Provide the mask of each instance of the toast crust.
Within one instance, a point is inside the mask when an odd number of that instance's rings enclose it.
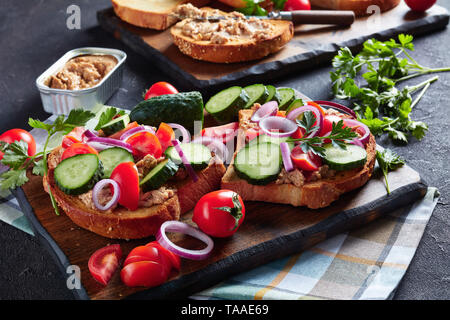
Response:
[[[108,238],[121,239],[136,239],[148,237],[156,234],[163,222],[171,220],[179,220],[181,214],[185,213],[193,209],[198,200],[205,194],[219,188],[221,179],[226,169],[222,163],[213,162],[206,168],[197,172],[199,178],[195,183],[190,179],[180,182],[175,183],[174,186],[177,190],[176,194],[161,204],[155,205],[151,207],[141,207],[134,211],[131,211],[121,206],[119,206],[111,212],[104,212],[92,208],[87,205],[77,197],[68,195],[63,192],[56,186],[53,175],[54,167],[49,166],[49,174],[43,180],[43,184],[46,191],[50,188],[56,201],[66,214],[76,225],[95,233]],[[50,153],[48,158],[50,163],[54,162],[52,158],[57,157],[61,147],[57,147]]]
[[[368,8],[373,5],[378,6],[382,12],[387,11],[397,6],[400,2],[400,0],[311,0],[311,5],[326,9],[341,10],[350,10],[354,11],[356,15],[361,16],[373,14],[373,10],[368,12]]]
[[[112,0],[113,9],[117,16],[122,20],[135,26],[159,30],[165,30],[178,21],[178,19],[170,15],[178,5],[189,2],[196,6],[203,6],[209,3],[209,0],[193,0],[189,1],[185,0],[175,1],[173,7],[164,9],[164,11],[151,11],[150,2],[149,4],[149,8],[140,8],[137,6],[130,5],[127,0]]]
[[[267,39],[259,40],[246,39],[239,41],[232,41],[222,44],[216,44],[209,41],[201,41],[195,40],[190,37],[183,35],[181,29],[177,24],[171,28],[171,33],[174,43],[179,49],[183,53],[195,59],[200,60],[217,63],[233,63],[260,59],[280,50],[293,38],[294,30],[292,22],[279,20],[266,20],[275,27],[274,32]]]
[[[341,195],[364,185],[371,178],[376,158],[376,142],[374,136],[370,135],[369,141],[366,146],[367,160],[364,167],[348,171],[338,172],[335,177],[305,183],[302,187],[298,187],[292,184],[277,184],[274,182],[262,186],[250,184],[245,180],[238,177],[234,169],[234,165],[230,165],[222,179],[221,188],[232,190],[239,194],[244,200],[289,204],[293,206],[306,206],[312,209],[327,207]],[[240,129],[238,138],[236,152],[245,145],[245,130]],[[239,114],[240,123],[251,116],[253,110],[241,110]]]

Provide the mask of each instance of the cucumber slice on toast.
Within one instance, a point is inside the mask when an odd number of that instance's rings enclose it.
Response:
[[[112,147],[99,152],[99,158],[103,165],[104,169],[104,174],[103,178],[109,178],[111,174],[115,167],[121,163],[126,162],[130,162],[128,161],[134,162],[134,159],[131,153],[126,150],[122,148],[116,147]]]
[[[246,105],[249,100],[249,96],[244,89],[238,86],[234,86],[219,92],[210,98],[208,102],[206,103],[205,108],[219,123],[225,123],[232,122],[238,119],[239,110],[243,109]]]
[[[152,169],[140,182],[140,186],[143,192],[146,192],[160,188],[163,184],[167,182],[171,177],[175,175],[178,170],[178,165],[173,162],[173,161],[169,159],[165,159]]]
[[[269,85],[265,87],[268,90],[269,94],[265,102],[274,101],[276,101],[279,105],[281,101],[281,98],[277,90],[274,86],[270,85]]]
[[[367,160],[367,153],[365,149],[355,145],[351,144],[347,144],[345,149],[343,149],[330,143],[325,145],[324,144],[325,152],[324,162],[332,169],[338,171],[345,171],[350,170],[364,166]]]
[[[279,104],[279,110],[286,110],[289,106],[295,99],[295,93],[294,89],[290,88],[281,88],[277,90],[281,98],[281,100]]]
[[[181,148],[184,154],[191,165],[195,170],[200,170],[205,168],[208,166],[211,159],[211,152],[209,148],[201,144],[197,143],[180,143]],[[165,150],[165,154],[168,158],[172,160],[177,165],[183,166],[183,164],[175,147],[171,146]]]

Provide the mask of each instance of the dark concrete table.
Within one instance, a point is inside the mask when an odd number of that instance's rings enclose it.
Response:
[[[43,111],[38,91],[35,86],[37,76],[69,49],[86,46],[112,47],[124,50],[128,55],[122,87],[110,100],[109,104],[120,107],[131,108],[139,101],[144,88],[157,81],[172,81],[150,61],[134,53],[99,27],[96,20],[96,11],[110,6],[110,0],[90,1],[86,0],[66,1],[56,0],[38,1],[34,0],[22,1],[7,0],[2,2],[0,14],[0,93],[1,101],[0,132],[17,127],[28,129],[26,125],[28,117],[44,119],[50,116]],[[391,147],[407,159],[409,165],[417,169],[428,183],[439,188],[441,197],[411,264],[393,299],[450,299],[450,163],[449,159],[450,151],[450,73],[440,75],[440,80],[432,85],[414,111],[414,117],[429,123],[430,130],[422,142],[412,141],[406,146],[393,146],[385,141],[378,141],[381,145]],[[72,299],[72,294],[66,287],[66,282],[50,255],[35,238],[4,223],[0,223],[0,299]],[[432,67],[450,66],[450,30],[446,29],[415,40],[416,50],[414,55],[424,65]],[[273,81],[276,86],[291,86],[316,99],[325,99],[329,97],[329,76],[330,66],[326,65],[315,69],[302,72],[289,78]],[[70,30],[66,27],[67,7],[74,3],[81,7],[81,30]],[[439,0],[439,4],[450,9],[450,1]]]

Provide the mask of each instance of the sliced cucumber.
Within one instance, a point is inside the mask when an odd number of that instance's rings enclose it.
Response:
[[[108,136],[113,134],[123,129],[129,124],[130,120],[130,118],[128,114],[121,116],[112,120],[101,127],[101,130]]]
[[[226,123],[231,122],[237,120],[239,110],[243,109],[246,105],[249,100],[249,96],[244,89],[238,86],[235,86],[221,91],[215,95],[211,97],[207,103],[206,102],[205,108],[218,122],[222,123]]]
[[[248,145],[262,143],[267,142],[274,143],[279,145],[280,143],[285,142],[290,138],[288,137],[272,137],[268,135],[264,134],[262,134],[253,139],[248,143]],[[289,143],[291,149],[294,147],[295,143],[291,142],[293,143]]]
[[[248,145],[240,150],[235,157],[234,167],[238,176],[252,184],[259,185],[265,185],[277,179],[282,167],[282,157],[279,144],[267,142],[257,143],[250,145]]]
[[[274,101],[276,101],[279,105],[281,101],[281,98],[277,90],[274,86],[270,85],[269,85],[265,87],[268,90],[269,94],[265,102]]]
[[[173,176],[175,175],[178,170],[179,166],[169,159],[166,159],[161,162],[155,167],[142,179],[140,183],[140,188],[141,186],[143,193],[148,191],[157,189],[161,187],[165,183]]]
[[[201,144],[197,143],[180,143],[181,148],[184,154],[191,165],[195,170],[200,170],[207,167],[211,159],[211,152],[209,148]],[[182,162],[177,151],[176,151],[175,147],[171,146],[165,150],[165,155],[171,159],[174,163],[178,165],[183,166]]]
[[[99,152],[99,158],[103,165],[104,169],[104,178],[109,178],[111,174],[115,167],[121,163],[126,162],[130,162],[128,161],[134,162],[134,159],[131,153],[126,150],[122,148],[116,147],[112,147],[114,148],[109,148]]]
[[[281,98],[281,100],[279,104],[279,110],[286,110],[289,106],[295,99],[295,93],[294,89],[290,88],[281,88],[277,90]]]
[[[347,144],[345,149],[343,149],[330,143],[325,145],[324,144],[325,152],[324,162],[332,169],[338,171],[344,171],[353,169],[361,167],[366,163],[367,159],[367,153],[365,149],[355,145],[351,144]]]
[[[292,111],[296,109],[305,105],[304,101],[301,99],[295,99],[289,106],[286,110],[286,116]]]
[[[262,84],[254,84],[243,88],[250,98],[244,108],[245,109],[251,108],[255,103],[258,103],[263,104],[266,100],[269,95],[269,92],[267,88]]]
[[[101,162],[96,154],[79,154],[64,160],[54,169],[54,178],[57,186],[65,193],[71,195],[78,195],[86,192],[93,188],[96,183],[103,178],[103,167]]]

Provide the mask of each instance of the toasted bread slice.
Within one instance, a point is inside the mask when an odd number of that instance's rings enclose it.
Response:
[[[370,9],[370,6],[377,6],[381,12],[383,12],[392,9],[400,3],[400,0],[311,0],[311,5],[326,9],[339,10],[350,10],[354,11],[356,15],[361,16],[375,13]]]
[[[222,179],[221,188],[232,190],[239,194],[244,200],[289,204],[295,206],[306,206],[313,209],[322,208],[328,206],[334,201],[338,199],[340,195],[363,186],[371,177],[375,163],[376,155],[376,144],[375,139],[372,134],[369,141],[366,146],[367,156],[367,161],[363,167],[354,170],[338,172],[333,178],[319,180],[305,183],[300,187],[290,184],[276,184],[274,181],[266,185],[253,185],[238,177],[231,163]],[[245,130],[242,124],[252,116],[253,110],[248,109],[239,111],[239,120],[241,127],[239,131],[236,151],[245,145]]]
[[[203,6],[209,3],[209,0],[129,0],[112,0],[113,7],[116,14],[119,18],[133,25],[141,27],[159,30],[165,30],[176,22],[177,18],[170,15],[178,5],[186,3],[191,3],[196,6]]]
[[[264,20],[274,27],[272,31],[265,39],[255,39],[243,36],[238,38],[234,38],[224,43],[216,43],[209,40],[196,40],[192,37],[184,34],[182,28],[184,21],[178,23],[171,28],[171,33],[173,37],[174,44],[178,47],[181,52],[195,59],[217,63],[233,63],[260,59],[280,50],[293,38],[294,30],[292,22],[280,20]],[[208,8],[201,8],[209,11]]]
[[[198,179],[195,183],[189,178],[181,182],[174,183],[174,187],[178,189],[175,195],[167,199],[164,203],[147,207],[141,207],[134,211],[131,211],[121,206],[111,211],[103,212],[86,205],[79,197],[67,195],[56,186],[53,176],[54,168],[59,161],[61,147],[57,147],[48,156],[49,170],[48,177],[44,177],[43,184],[46,191],[50,188],[55,199],[58,204],[72,221],[79,226],[105,237],[121,239],[135,239],[148,237],[156,234],[161,224],[166,221],[173,220],[179,220],[181,214],[185,213],[193,209],[200,197],[207,193],[219,188],[221,179],[225,171],[223,163],[213,162],[206,168],[197,172]]]

